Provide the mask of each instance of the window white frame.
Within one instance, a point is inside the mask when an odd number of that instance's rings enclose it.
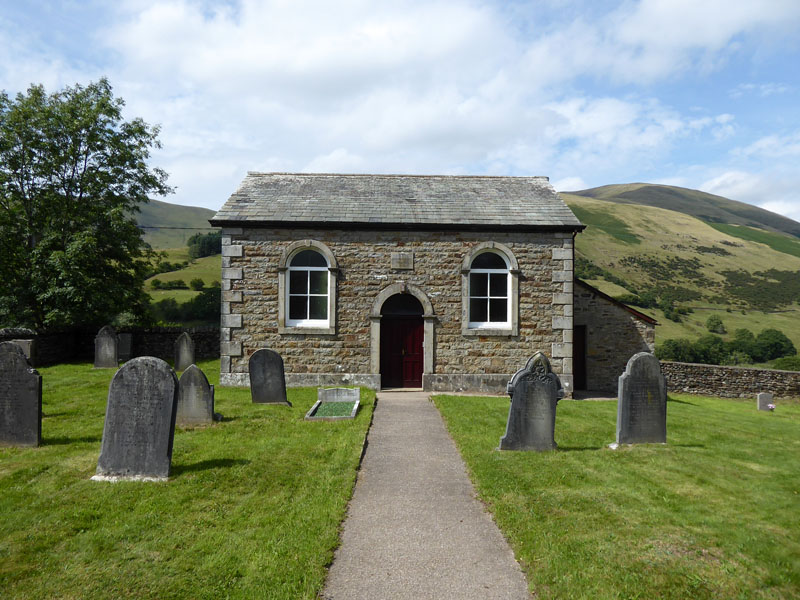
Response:
[[[278,276],[279,283],[278,298],[278,333],[336,334],[336,305],[338,270],[338,265],[333,254],[326,245],[315,240],[303,240],[290,244],[285,248],[279,261]],[[325,319],[290,319],[292,298],[300,298],[305,296],[308,311],[313,298],[325,298],[327,313]],[[306,250],[317,252],[324,260],[327,266],[304,266],[292,265],[292,261],[297,255]],[[325,293],[312,292],[310,284],[315,273],[324,273],[327,287]],[[306,286],[304,292],[294,293],[291,284],[293,272],[296,276],[306,274]]]
[[[519,334],[519,265],[510,248],[497,242],[484,242],[474,246],[464,258],[462,264],[462,335],[499,336],[515,336]],[[500,257],[506,265],[505,269],[494,269],[472,268],[473,261],[482,254],[490,252]],[[496,300],[506,298],[506,321],[491,321],[489,312],[492,298]],[[487,321],[471,321],[471,307],[473,298],[487,301]],[[479,293],[475,294],[471,290],[471,276],[473,274],[487,274],[487,287],[485,296]],[[497,293],[493,294],[489,284],[492,276],[504,276],[506,280],[505,297]]]
[[[510,269],[507,259],[500,253],[487,250],[472,257],[469,273],[468,288],[468,328],[473,329],[506,329],[511,327],[511,284]],[[504,268],[477,268],[473,266],[477,258],[486,254],[490,254],[499,258],[504,263]],[[493,307],[497,303],[505,304],[505,320],[492,320]],[[486,311],[486,320],[472,321],[476,309]],[[485,282],[481,282],[481,289],[477,289],[476,276],[486,275]]]
[[[289,261],[288,272],[287,299],[288,312],[286,320],[287,327],[327,327],[329,322],[328,313],[330,286],[329,266],[324,256],[315,250],[307,249],[296,253]],[[298,257],[309,251],[319,258],[323,265],[317,266],[297,266]],[[305,317],[293,318],[293,314],[295,306],[302,309]],[[320,318],[312,318],[312,313],[319,311],[325,314]]]

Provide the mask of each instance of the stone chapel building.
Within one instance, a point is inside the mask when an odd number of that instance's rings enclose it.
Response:
[[[584,227],[544,177],[438,176],[250,173],[210,223],[222,229],[221,385],[249,386],[248,359],[258,348],[271,348],[283,356],[288,386],[357,385],[375,388],[418,387],[431,391],[504,392],[507,381],[537,350],[545,353],[569,394],[576,389],[614,389],[629,357],[639,351],[653,351],[655,321],[573,278],[574,238]]]

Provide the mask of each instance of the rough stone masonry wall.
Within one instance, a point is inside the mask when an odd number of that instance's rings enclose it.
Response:
[[[472,389],[478,380],[502,393],[507,380],[537,349],[545,352],[571,391],[572,353],[573,238],[571,233],[393,232],[370,231],[243,229],[223,229],[221,345],[221,385],[248,385],[248,359],[257,348],[272,348],[283,356],[289,385],[315,385],[348,382],[363,385],[378,385],[371,367],[370,313],[378,293],[393,283],[417,285],[428,297],[435,313],[432,389]],[[278,334],[278,265],[282,250],[292,242],[306,239],[316,240],[326,244],[338,261],[337,332],[333,335],[303,334]],[[509,246],[519,264],[519,336],[464,336],[461,330],[462,292],[461,267],[472,246],[491,241]],[[413,252],[413,270],[391,269],[391,252]]]
[[[586,382],[588,390],[600,390],[617,392],[618,377],[624,373],[629,358],[638,352],[653,352],[655,343],[655,326],[638,318],[623,308],[576,282],[574,300],[575,326],[586,325]]]
[[[770,370],[661,361],[662,372],[666,377],[669,391],[731,398],[746,397],[752,398],[761,392],[769,392],[778,397],[800,397],[800,372]]]

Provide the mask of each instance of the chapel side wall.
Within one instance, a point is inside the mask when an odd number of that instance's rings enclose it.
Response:
[[[539,349],[547,355],[571,393],[572,351],[573,234],[560,232],[527,233],[439,232],[401,232],[247,228],[223,230],[223,252],[221,326],[221,384],[248,386],[248,361],[253,352],[266,346],[282,354],[289,385],[314,385],[331,383],[337,378],[366,386],[375,380],[371,365],[370,313],[378,293],[393,283],[412,284],[424,292],[432,304],[435,317],[433,374],[427,374],[431,389],[464,389],[464,374],[503,384]],[[278,334],[278,264],[283,248],[293,242],[306,239],[317,240],[329,247],[339,264],[336,335]],[[519,263],[519,336],[463,336],[461,329],[462,299],[461,263],[472,247],[483,242],[497,242],[510,248]],[[391,252],[413,252],[414,270],[391,269]]]
[[[655,345],[655,326],[640,319],[624,309],[577,283],[574,300],[575,326],[586,325],[586,381],[588,390],[617,392],[618,378],[622,375],[631,356],[639,352],[653,352]]]

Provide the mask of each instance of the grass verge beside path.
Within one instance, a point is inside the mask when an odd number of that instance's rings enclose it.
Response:
[[[251,404],[249,389],[216,388],[215,409],[225,417],[223,422],[202,428],[176,431],[169,483],[122,482],[114,484],[90,481],[99,457],[108,386],[114,371],[93,369],[88,363],[38,369],[43,378],[43,446],[34,449],[0,448],[0,596],[5,600],[20,598],[317,598],[338,540],[339,530],[354,483],[361,449],[374,405],[374,393],[362,390],[361,409],[353,422],[306,422],[303,417],[316,400],[315,388],[289,390],[293,407]],[[218,361],[200,362],[211,383],[218,383]]]
[[[800,402],[780,401],[774,413],[756,411],[755,402],[672,395],[668,404],[668,444],[631,446],[612,451],[606,447],[615,437],[616,401],[560,401],[555,430],[560,450],[546,453],[496,451],[508,415],[509,399],[442,396],[433,398],[463,456],[479,494],[510,542],[537,598],[694,598],[800,598]]]

